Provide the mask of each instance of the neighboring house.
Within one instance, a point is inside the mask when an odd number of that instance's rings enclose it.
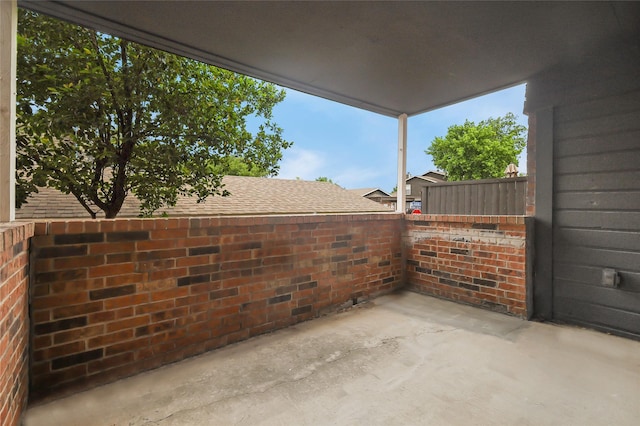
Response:
[[[232,194],[226,197],[215,196],[207,198],[204,202],[198,204],[195,197],[179,196],[176,206],[163,208],[156,211],[153,216],[167,215],[171,217],[190,216],[243,215],[270,214],[358,213],[363,212],[390,212],[389,208],[351,192],[331,183],[325,182],[234,176],[225,176],[223,180],[224,188]],[[32,194],[21,208],[16,210],[16,219],[26,219],[89,218],[89,214],[71,194],[65,194],[52,188],[40,188],[38,193]],[[123,218],[140,216],[139,200],[131,194],[127,198],[118,217]],[[97,217],[105,217],[102,213]]]
[[[392,192],[390,196],[380,201],[386,205],[389,205],[395,210],[397,202],[397,192]],[[414,196],[407,195],[406,198],[405,211],[415,208],[413,206],[416,200]],[[421,201],[418,197],[416,201]]]
[[[420,176],[414,176],[406,178],[406,203],[405,210],[420,209],[421,205],[422,194],[424,186],[444,182],[446,181],[446,174],[438,171],[430,171]],[[395,210],[397,202],[397,193],[395,192],[388,194],[378,188],[361,188],[359,189],[350,189],[349,191],[382,204],[387,207]]]
[[[435,183],[445,181],[447,181],[447,175],[445,172],[437,171],[429,171],[422,175],[421,177],[425,178],[430,179]]]
[[[376,198],[389,196],[389,194],[382,190],[378,188],[360,188],[358,189],[349,189],[348,191],[359,195],[366,198],[375,200]]]
[[[362,188],[358,189],[350,189],[349,191],[360,196],[376,202],[381,204],[386,207],[390,210],[395,210],[396,200],[397,197],[392,197],[384,191],[378,188]]]
[[[422,209],[421,201],[423,197],[424,187],[430,185],[441,183],[446,181],[446,173],[435,171],[430,171],[420,176],[413,176],[406,179],[407,209]]]

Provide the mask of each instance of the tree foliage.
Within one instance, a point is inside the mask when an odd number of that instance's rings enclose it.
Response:
[[[282,129],[273,121],[272,108],[284,99],[285,92],[273,85],[198,62],[33,13],[21,10],[19,18],[18,54],[18,122],[17,201],[19,206],[38,186],[49,186],[74,195],[94,218],[100,208],[108,218],[117,216],[127,195],[134,193],[140,200],[143,214],[148,215],[163,205],[174,205],[179,194],[194,196],[200,201],[212,195],[227,195],[220,181],[223,174],[275,175],[283,151],[292,144],[282,138]],[[260,122],[253,134],[247,128],[247,120]]]
[[[326,182],[335,184],[335,182],[331,179],[325,176],[320,176],[315,179],[315,181],[322,182]]]
[[[213,167],[213,171],[218,174],[224,175],[239,176],[264,177],[269,176],[270,172],[256,163],[250,163],[239,157],[233,156],[229,156],[220,159]]]
[[[334,182],[331,178],[324,176],[320,176],[315,179],[315,181],[321,182],[325,182],[333,184],[341,188],[343,187],[338,184],[339,183]]]
[[[516,123],[517,117],[511,113],[507,113],[504,117],[492,118],[476,123],[467,120],[463,125],[454,125],[449,127],[445,137],[436,137],[425,152],[432,156],[434,165],[447,173],[448,180],[452,181],[481,179],[503,177],[505,168],[511,163],[518,164],[518,156],[526,146],[526,127]]]

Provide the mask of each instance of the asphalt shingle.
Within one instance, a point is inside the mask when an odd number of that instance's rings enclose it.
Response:
[[[391,212],[389,208],[328,182],[233,176],[225,176],[223,180],[224,188],[232,194],[226,197],[215,196],[207,198],[203,203],[197,203],[196,197],[179,196],[176,206],[158,209],[153,216],[160,216],[165,213],[170,217],[258,214],[293,214],[379,212]],[[32,194],[25,205],[16,210],[16,219],[29,219],[88,218],[89,214],[78,202],[73,195],[49,188],[40,188],[38,193]],[[131,194],[127,197],[118,217],[136,217],[140,215],[139,200]],[[105,217],[100,211],[99,217]]]

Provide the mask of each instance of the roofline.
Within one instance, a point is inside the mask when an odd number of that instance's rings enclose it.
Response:
[[[386,195],[384,196],[389,196],[389,194],[385,191],[380,189],[380,188],[376,188],[370,191],[365,193],[363,196],[365,196],[375,192],[378,191],[379,191]]]

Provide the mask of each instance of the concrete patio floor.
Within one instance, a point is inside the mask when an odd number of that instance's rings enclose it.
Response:
[[[640,342],[578,328],[530,322],[405,291],[380,298],[342,313],[311,321],[227,347],[185,361],[29,409],[24,418],[25,425],[393,425],[637,425],[640,418]]]

